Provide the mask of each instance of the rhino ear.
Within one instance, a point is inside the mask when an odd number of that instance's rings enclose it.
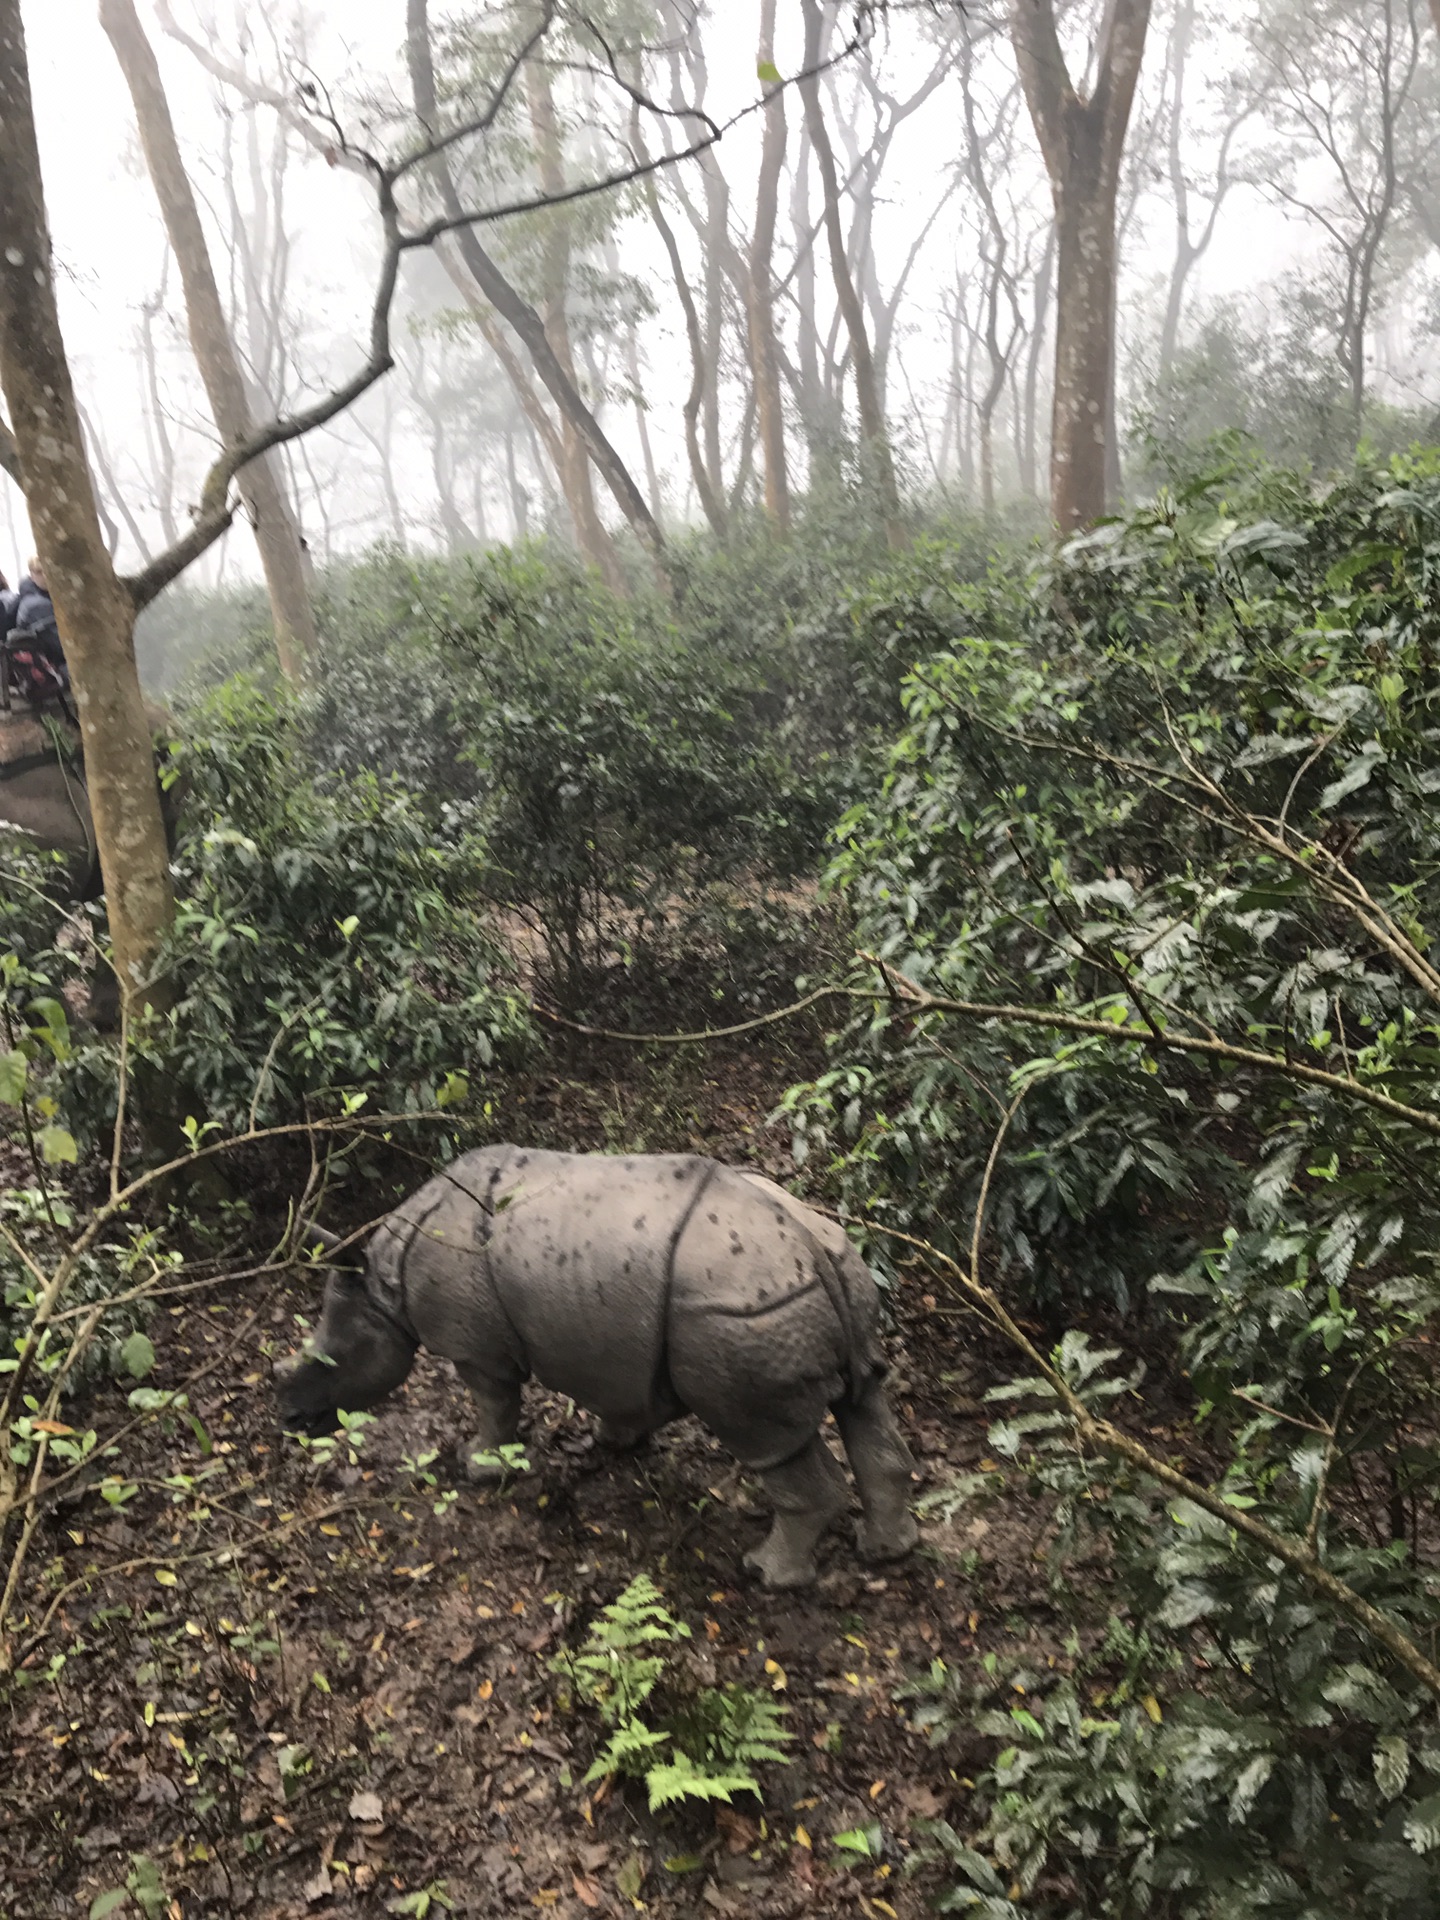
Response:
[[[302,1253],[317,1255],[316,1264],[357,1271],[363,1269],[363,1258],[358,1247],[345,1245],[344,1238],[327,1230],[312,1221],[305,1225],[300,1237],[299,1248]]]

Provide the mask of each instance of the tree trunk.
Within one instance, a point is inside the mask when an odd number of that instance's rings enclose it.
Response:
[[[518,292],[480,242],[473,225],[458,227],[454,242],[466,269],[479,291],[520,338],[543,385],[551,395],[567,429],[604,478],[623,514],[651,555],[661,587],[668,587],[664,538],[632,476],[584,400],[548,336],[540,313]],[[407,0],[407,58],[416,114],[424,128],[438,128],[440,118],[429,35],[428,0]],[[428,165],[446,214],[453,218],[463,212],[453,178],[443,156]]]
[[[1021,80],[1048,171],[1056,212],[1057,248],[1056,360],[1052,415],[1051,482],[1052,514],[1061,532],[1071,532],[1103,517],[1107,504],[1107,453],[1116,266],[1116,209],[1120,164],[1151,11],[1151,0],[1113,0],[1106,13],[1094,87],[1088,98],[1081,98],[1071,82],[1058,35],[1053,0],[1013,0],[1013,38]]]
[[[243,376],[227,326],[195,198],[183,164],[157,62],[131,0],[100,0],[100,20],[116,52],[133,100],[142,146],[183,284],[191,344],[222,442],[231,445],[246,438],[253,424]],[[298,526],[283,484],[278,453],[270,452],[251,462],[237,474],[237,485],[255,533],[270,601],[278,658],[286,679],[298,682],[317,639]]]
[[[107,555],[99,524],[73,385],[60,329],[19,0],[0,2],[0,234],[0,378],[25,479],[26,498],[38,553],[46,569],[81,722],[88,788],[107,902],[116,969],[124,1005],[157,996],[156,965],[174,914],[168,852],[154,768],[153,747],[134,654],[134,605]]]
[[[713,485],[701,443],[701,419],[707,384],[708,364],[700,318],[673,226],[665,214],[655,178],[647,175],[641,186],[651,217],[664,246],[684,318],[691,363],[691,381],[683,406],[684,436],[691,477],[708,524],[718,540],[725,537],[726,523],[722,498]],[[648,161],[637,99],[631,114],[631,140],[642,161]],[[648,441],[645,454],[649,462]]]
[[[780,371],[776,350],[772,256],[777,214],[779,180],[786,147],[786,125],[782,85],[769,81],[764,86],[763,134],[755,219],[747,275],[747,315],[750,359],[763,464],[765,509],[778,531],[788,534],[791,516]],[[773,65],[776,0],[762,0],[758,63]]]
[[[1037,436],[1039,376],[1049,310],[1054,267],[1055,235],[1053,225],[1048,235],[1034,287],[1033,323],[1024,381],[1021,472],[1022,484],[1033,498],[1039,496]]]
[[[596,507],[590,462],[583,437],[572,415],[562,408],[560,426],[562,446],[561,479],[582,546],[613,591],[624,595],[627,589],[617,553]],[[569,214],[562,209],[543,217],[541,250],[542,313],[543,331],[570,386],[579,393],[569,326],[568,307],[570,248]],[[549,75],[537,60],[526,68],[526,93],[542,188],[547,195],[561,196],[566,185]]]

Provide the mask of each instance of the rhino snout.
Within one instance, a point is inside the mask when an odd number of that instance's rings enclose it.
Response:
[[[299,1355],[277,1366],[274,1379],[275,1393],[281,1424],[286,1430],[313,1433],[327,1431],[334,1425],[335,1412],[341,1400],[336,1368],[332,1362],[313,1355]]]

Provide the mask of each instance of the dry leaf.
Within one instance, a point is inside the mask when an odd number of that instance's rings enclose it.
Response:
[[[333,1891],[333,1884],[327,1868],[322,1864],[313,1878],[305,1882],[302,1889],[304,1897],[309,1904],[315,1904],[331,1895]]]
[[[598,1908],[602,1901],[602,1893],[596,1882],[577,1873],[572,1873],[572,1883],[575,1894],[587,1907]]]
[[[380,1821],[383,1817],[383,1804],[380,1796],[373,1791],[365,1790],[358,1790],[352,1795],[348,1808],[349,1818],[363,1824],[372,1824]]]

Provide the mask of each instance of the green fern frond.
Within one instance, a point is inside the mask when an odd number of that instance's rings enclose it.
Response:
[[[606,1746],[597,1756],[584,1778],[585,1784],[610,1774],[619,1774],[632,1777],[646,1777],[657,1752],[669,1743],[669,1736],[662,1731],[648,1728],[637,1719],[629,1719],[619,1726]]]
[[[758,1792],[757,1783],[751,1774],[736,1770],[728,1772],[708,1769],[697,1765],[687,1754],[677,1749],[671,1763],[650,1769],[646,1775],[649,1809],[654,1812],[665,1806],[686,1800],[717,1801],[729,1802],[738,1792]]]

